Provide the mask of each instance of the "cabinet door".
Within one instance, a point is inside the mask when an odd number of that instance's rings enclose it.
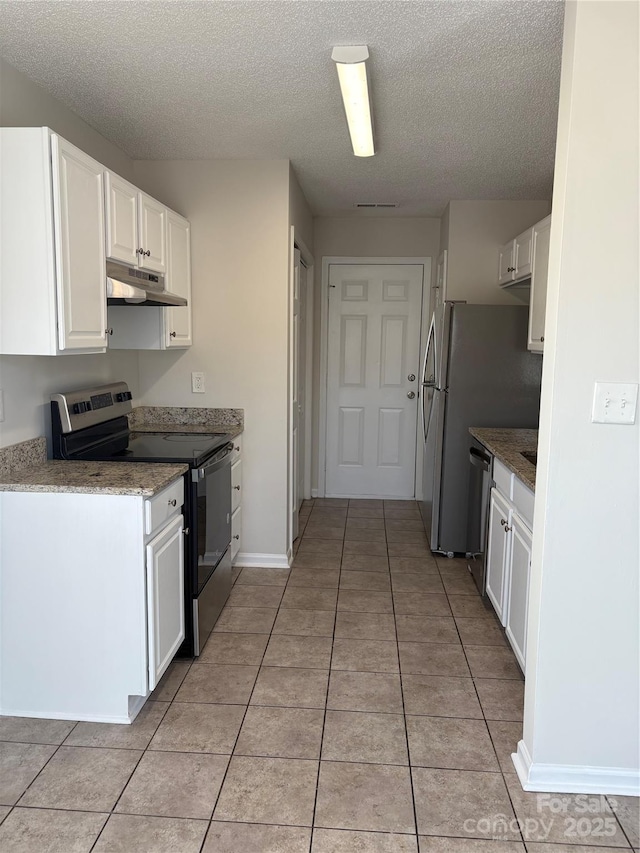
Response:
[[[533,227],[533,252],[528,334],[528,349],[534,352],[543,352],[547,288],[551,218],[550,215]]]
[[[242,463],[241,459],[239,459],[232,464],[231,471],[232,499],[232,513],[241,505],[241,491],[242,469]]]
[[[140,243],[138,236],[137,213],[137,201],[138,191],[134,186],[116,175],[105,171],[106,223],[106,254],[108,258],[134,266],[138,264]]]
[[[240,549],[241,539],[242,515],[242,507],[241,505],[232,513],[231,528],[232,537],[231,546],[231,555],[232,561],[234,561]]]
[[[499,256],[498,285],[501,285],[513,281],[515,268],[515,241],[511,240],[500,249]]]
[[[507,594],[508,598],[506,628],[506,633],[521,667],[525,670],[526,650],[526,637],[528,605],[529,582],[531,561],[532,533],[524,524],[518,515],[514,514],[512,518],[512,527],[508,577],[509,581]]]
[[[58,345],[60,350],[104,350],[106,346],[106,311],[104,201],[103,166],[55,134],[51,136],[53,175],[53,195],[58,326]]]
[[[187,299],[187,307],[169,307],[165,309],[165,347],[170,348],[191,347],[192,341],[191,275],[190,241],[190,225],[188,221],[171,211],[167,211],[167,266],[166,289]]]
[[[147,270],[162,273],[166,273],[166,231],[167,209],[157,201],[143,193],[138,193],[138,225],[140,241],[140,246],[145,254],[140,254],[139,266]]]
[[[525,278],[531,275],[532,267],[532,245],[533,229],[530,228],[515,239],[515,265],[514,280]]]
[[[506,625],[506,574],[508,566],[509,548],[510,541],[508,535],[508,529],[511,512],[509,505],[495,488],[491,490],[487,563],[487,577],[486,581],[487,593],[502,624]]]
[[[183,542],[183,517],[180,515],[169,524],[146,547],[147,596],[148,664],[149,690],[153,690],[175,655],[185,636],[184,567]]]

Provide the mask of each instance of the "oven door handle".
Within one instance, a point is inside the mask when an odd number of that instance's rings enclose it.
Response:
[[[192,470],[192,482],[198,482],[206,477],[208,473],[213,473],[213,471],[223,467],[227,458],[233,450],[234,446],[233,442],[229,442],[208,461],[206,465]]]

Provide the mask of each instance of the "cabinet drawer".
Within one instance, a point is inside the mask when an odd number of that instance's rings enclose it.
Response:
[[[513,473],[502,463],[498,459],[494,458],[493,467],[493,479],[499,491],[511,501],[512,495]]]
[[[233,465],[240,457],[242,450],[242,436],[240,435],[232,439],[234,446],[231,457],[231,461]]]
[[[162,526],[165,522],[179,511],[184,502],[184,482],[182,476],[157,495],[145,501],[145,534],[150,535]]]
[[[240,506],[232,513],[231,529],[232,536],[231,547],[231,555],[233,561],[240,550],[241,538],[242,514],[242,507]]]
[[[516,477],[513,484],[513,503],[517,512],[527,525],[531,528],[533,527],[533,520],[535,496],[533,492],[523,483]]]
[[[241,483],[242,479],[242,462],[239,457],[236,462],[232,464],[231,471],[232,497],[232,512],[234,512],[239,506],[241,502],[242,491],[242,487]]]

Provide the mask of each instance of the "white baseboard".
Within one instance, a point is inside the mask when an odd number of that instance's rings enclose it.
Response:
[[[289,568],[290,563],[287,554],[239,552],[234,561],[234,566],[245,567],[285,568]]]
[[[57,712],[54,710],[48,710],[40,712],[28,711],[21,709],[2,708],[0,711],[0,717],[5,716],[33,718],[36,719],[47,719],[114,724],[122,724],[126,725],[132,723],[135,717],[131,718],[128,714],[118,715],[86,714],[82,712]],[[140,708],[137,708],[135,716],[139,712]]]
[[[312,489],[311,491],[311,495],[312,499],[314,499],[322,496],[320,494],[318,489]]]
[[[640,796],[640,771],[624,768],[542,764],[533,762],[524,741],[520,740],[517,747],[517,752],[512,754],[512,760],[524,791],[555,793],[592,794],[605,794],[623,796]]]

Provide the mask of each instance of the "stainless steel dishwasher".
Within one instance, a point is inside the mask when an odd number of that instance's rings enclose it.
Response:
[[[489,506],[492,483],[492,465],[493,457],[485,447],[473,439],[469,450],[469,461],[470,465],[468,503],[467,556],[468,568],[481,595],[486,595],[486,561],[487,551]]]

